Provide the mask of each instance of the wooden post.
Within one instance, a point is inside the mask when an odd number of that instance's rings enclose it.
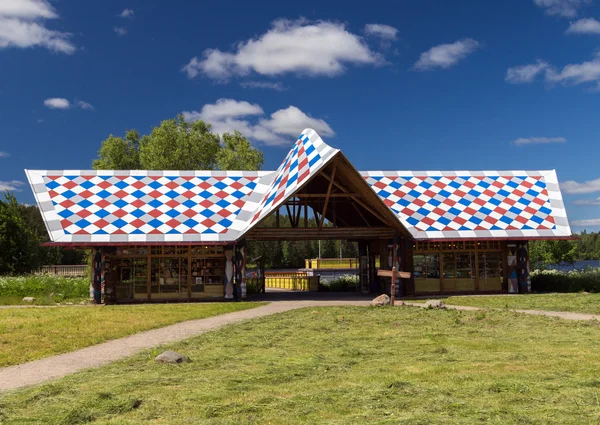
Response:
[[[392,268],[391,287],[390,303],[393,307],[395,303],[395,285],[397,274],[395,266],[393,267]]]

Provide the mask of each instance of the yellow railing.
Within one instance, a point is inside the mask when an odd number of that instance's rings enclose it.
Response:
[[[305,259],[305,267],[311,269],[339,269],[358,268],[358,259],[354,258],[323,258],[319,259]]]
[[[357,258],[323,258],[319,259],[305,259],[305,268],[310,269],[345,269],[358,268],[359,262]],[[376,267],[379,268],[380,266],[379,255],[376,258]]]
[[[318,291],[318,287],[320,276],[270,276],[266,274],[265,277],[265,288],[273,288],[300,291]]]

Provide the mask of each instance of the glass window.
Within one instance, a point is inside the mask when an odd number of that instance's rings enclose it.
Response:
[[[443,283],[443,292],[475,291],[475,271],[474,254],[468,252],[466,253],[443,253],[443,274],[444,278]]]
[[[415,292],[419,293],[436,292],[440,292],[441,286],[440,287],[439,254],[429,254],[427,255],[415,255],[413,261],[413,267],[415,286]]]
[[[499,252],[493,252],[489,253],[479,253],[479,287],[480,291],[501,291],[503,279],[503,255]]]

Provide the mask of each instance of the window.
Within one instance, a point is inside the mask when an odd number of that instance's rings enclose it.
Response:
[[[503,257],[501,252],[489,252],[487,253],[480,253],[478,258],[479,264],[479,287],[480,291],[499,291],[502,289],[503,275],[503,263],[502,261]]]
[[[414,255],[414,263],[413,267],[415,286],[415,292],[419,293],[436,292],[440,292],[441,288],[440,281],[439,254],[428,254],[426,255]]]

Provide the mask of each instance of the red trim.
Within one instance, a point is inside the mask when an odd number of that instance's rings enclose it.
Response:
[[[111,242],[95,242],[81,243],[71,242],[73,243],[48,242],[41,244],[41,246],[48,247],[68,247],[72,248],[81,247],[91,247],[114,246],[196,246],[203,245],[207,246],[228,245],[235,245],[238,243],[234,241],[232,242]]]
[[[474,241],[494,241],[498,240],[507,241],[523,241],[546,240],[579,240],[580,238],[576,236],[566,236],[562,237],[499,237],[477,238],[437,238],[425,239],[415,238],[416,241],[421,242],[444,242],[467,241],[471,240]]]

